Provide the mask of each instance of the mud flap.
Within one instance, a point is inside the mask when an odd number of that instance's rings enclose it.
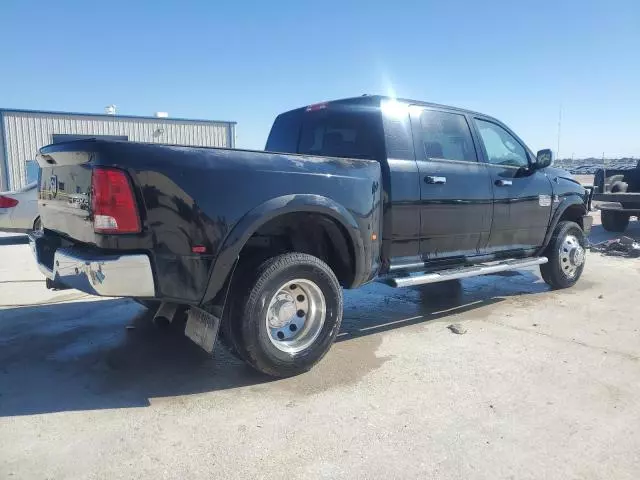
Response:
[[[214,349],[217,338],[220,325],[220,317],[216,316],[197,307],[189,307],[188,314],[185,330],[185,335],[208,353],[212,353]]]

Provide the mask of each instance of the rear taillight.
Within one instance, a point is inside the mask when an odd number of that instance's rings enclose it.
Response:
[[[18,205],[19,201],[13,198],[0,195],[0,208],[10,208],[14,207]]]
[[[137,233],[141,231],[140,219],[131,184],[125,172],[115,169],[98,167],[93,170],[92,177],[92,206],[94,221],[94,231],[98,233],[118,234],[123,233]]]

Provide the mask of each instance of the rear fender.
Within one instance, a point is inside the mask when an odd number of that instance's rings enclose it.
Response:
[[[211,271],[209,282],[201,303],[205,304],[212,301],[221,290],[229,278],[240,253],[248,240],[260,227],[276,217],[290,213],[306,212],[323,214],[337,221],[348,233],[354,253],[355,267],[354,283],[359,281],[365,269],[365,255],[364,244],[360,229],[353,215],[343,206],[331,199],[323,196],[310,194],[294,194],[274,198],[263,203],[246,214],[234,227],[224,240]]]

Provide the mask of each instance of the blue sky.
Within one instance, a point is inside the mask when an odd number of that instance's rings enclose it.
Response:
[[[168,111],[171,116],[238,121],[238,147],[263,148],[273,117],[281,111],[319,101],[368,93],[381,93],[465,107],[496,116],[512,127],[534,149],[556,147],[560,104],[563,114],[560,156],[640,156],[640,2],[636,0],[582,1],[399,1],[199,1],[37,1],[3,0],[0,4],[0,28],[3,46],[0,56],[0,107],[101,112],[106,104],[116,103],[121,114],[149,115],[156,111]]]

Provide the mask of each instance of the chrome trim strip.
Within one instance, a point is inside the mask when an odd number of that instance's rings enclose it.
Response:
[[[389,267],[389,271],[390,271],[413,270],[421,268],[425,268],[425,262],[415,262],[417,263],[401,264],[392,265]]]
[[[417,161],[432,162],[442,162],[462,164],[481,165],[485,165],[489,167],[500,168],[505,168],[509,169],[518,170],[523,167],[519,167],[511,165],[506,165],[494,164],[486,162],[481,159],[471,161],[465,160],[460,160],[443,158],[435,157],[428,157],[425,159],[420,159]]]

